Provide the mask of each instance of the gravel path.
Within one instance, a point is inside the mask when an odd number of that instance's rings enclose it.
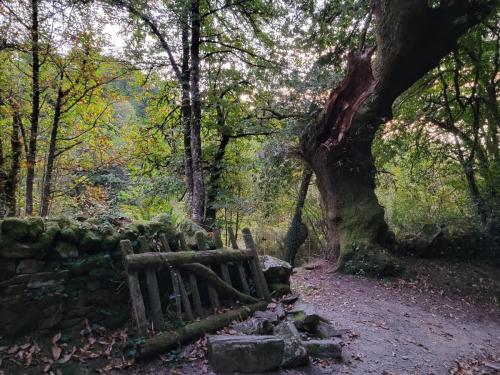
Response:
[[[301,295],[304,301],[315,305],[318,310],[340,328],[348,330],[345,336],[344,363],[333,367],[340,373],[355,374],[449,374],[451,368],[457,365],[457,360],[485,357],[500,357],[500,315],[488,311],[491,307],[479,307],[472,305],[461,299],[454,299],[430,292],[425,293],[408,283],[402,286],[398,283],[381,282],[360,277],[341,275],[329,272],[327,267],[320,267],[313,270],[298,269],[293,278],[293,286]],[[311,368],[310,373],[316,373],[320,370]]]

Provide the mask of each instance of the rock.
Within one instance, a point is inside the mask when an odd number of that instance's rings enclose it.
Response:
[[[237,332],[244,335],[265,335],[273,333],[273,326],[272,322],[266,319],[258,318],[255,317],[239,323],[236,323],[232,328]]]
[[[275,327],[274,334],[280,337],[284,340],[284,353],[281,365],[281,367],[293,367],[307,365],[309,361],[309,357],[306,349],[301,341],[300,335],[293,323],[285,321]]]
[[[39,243],[23,243],[7,238],[3,237],[0,243],[0,257],[10,259],[21,259],[34,258],[39,259],[43,258],[46,253],[46,249]]]
[[[292,294],[292,295],[282,298],[281,301],[284,304],[292,304],[296,302],[299,298],[299,295],[297,294]]]
[[[83,230],[83,235],[80,241],[80,248],[82,251],[95,254],[101,249],[102,243],[102,236],[96,231],[92,229]]]
[[[284,350],[284,341],[280,338],[269,336],[227,336],[209,336],[208,341],[208,360],[214,371],[225,373],[237,372],[246,373],[258,373],[268,371],[279,368],[283,360]]]
[[[202,227],[196,223],[190,220],[186,220],[182,222],[177,226],[178,231],[183,232],[184,236],[188,249],[194,250],[198,250],[198,246],[196,236],[196,232],[202,232],[206,240],[208,249],[216,249],[215,243],[213,237],[209,236],[208,232]]]
[[[260,319],[267,320],[273,324],[277,323],[279,321],[279,317],[277,312],[269,310],[266,310],[262,311],[258,311],[254,313],[254,318]]]
[[[80,240],[79,236],[80,234],[80,227],[74,224],[68,224],[68,225],[60,229],[58,239],[61,241],[76,245],[78,244]]]
[[[259,255],[261,265],[268,284],[285,284],[289,285],[289,279],[292,272],[292,266],[287,262],[271,256],[267,255]]]
[[[42,218],[33,218],[23,219],[10,217],[3,220],[2,225],[2,234],[14,240],[25,242],[29,242],[36,241],[41,234],[44,230],[44,224]]]
[[[14,261],[10,261],[2,259],[0,262],[0,282],[8,279],[14,275],[16,271],[16,264]]]
[[[317,326],[316,333],[316,335],[323,339],[326,339],[334,337],[341,337],[342,333],[330,324],[320,320]]]
[[[66,242],[57,242],[54,247],[54,250],[53,255],[54,253],[56,259],[60,259],[64,260],[74,258],[78,258],[79,254],[77,247],[73,244]]]
[[[26,259],[21,261],[18,265],[16,269],[16,273],[19,274],[28,274],[37,273],[42,271],[45,265],[45,262],[33,259]]]
[[[293,322],[299,331],[305,331],[314,334],[317,330],[318,325],[320,321],[320,317],[315,314],[307,314],[303,311],[295,311],[290,314]]]
[[[65,271],[55,272],[47,272],[31,274],[27,286],[28,288],[32,288],[53,287],[63,285],[68,278],[70,272],[66,270]]]
[[[283,296],[291,293],[291,289],[289,285],[287,284],[278,283],[274,283],[270,285],[270,290],[273,297],[274,298],[279,298]]]
[[[329,339],[327,340],[311,340],[302,342],[306,349],[309,355],[315,358],[328,358],[341,359],[342,347],[342,341],[339,339]]]

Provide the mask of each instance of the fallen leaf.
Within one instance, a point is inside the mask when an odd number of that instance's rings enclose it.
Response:
[[[53,359],[57,361],[60,357],[62,352],[62,350],[59,346],[55,345],[53,345],[52,348],[52,353]]]
[[[61,339],[61,334],[59,331],[59,333],[53,336],[52,341],[52,342],[54,345],[58,343],[57,342]]]

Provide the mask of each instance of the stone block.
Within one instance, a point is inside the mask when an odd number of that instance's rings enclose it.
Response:
[[[256,373],[269,371],[279,368],[283,359],[284,349],[284,343],[282,339],[272,336],[223,336],[209,336],[208,341],[208,360],[214,371],[225,373],[237,372],[244,373]]]
[[[16,273],[19,274],[28,274],[37,273],[42,271],[45,265],[45,262],[34,259],[26,259],[21,261],[20,262],[16,269]]]
[[[342,349],[342,341],[339,339],[329,339],[325,340],[315,340],[303,341],[303,344],[307,350],[309,355],[315,358],[326,358],[341,359]]]
[[[294,324],[288,321],[284,321],[275,327],[274,334],[280,337],[284,340],[284,353],[281,365],[281,367],[287,368],[290,367],[303,366],[309,364],[309,357],[306,349],[301,341],[300,335]]]

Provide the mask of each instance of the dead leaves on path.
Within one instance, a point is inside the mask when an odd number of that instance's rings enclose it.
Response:
[[[133,365],[134,360],[123,357],[121,349],[116,351],[117,355],[113,355],[113,350],[118,346],[123,347],[127,341],[128,335],[126,330],[108,331],[102,327],[92,330],[87,323],[87,329],[83,330],[80,337],[79,342],[70,343],[65,340],[60,332],[54,335],[51,339],[48,347],[41,347],[36,341],[32,341],[22,344],[17,344],[10,347],[4,346],[0,347],[0,369],[5,368],[8,364],[17,368],[26,368],[32,366],[37,366],[42,374],[57,374],[61,371],[56,368],[72,360],[84,363],[93,359],[100,358],[109,361],[103,368],[98,370],[102,374],[106,374],[115,369],[124,369]]]
[[[473,359],[466,361],[455,361],[455,367],[450,371],[450,375],[496,375],[500,374],[500,357],[491,356],[485,359]]]

